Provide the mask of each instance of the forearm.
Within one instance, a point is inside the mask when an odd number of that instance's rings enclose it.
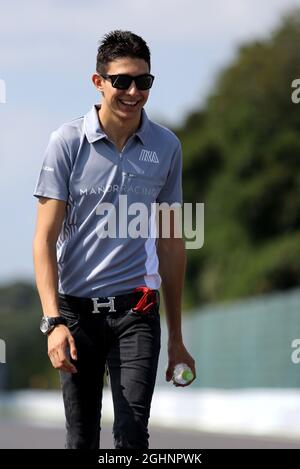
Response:
[[[59,316],[58,303],[58,271],[56,253],[56,247],[54,243],[47,240],[36,237],[33,243],[33,254],[36,282],[36,283],[42,306],[43,314],[49,316]]]
[[[169,340],[177,340],[182,341],[181,320],[182,295],[184,282],[186,258],[184,243],[182,239],[177,238],[175,239],[158,239],[157,249],[159,260],[159,270],[162,280],[162,288],[166,312],[166,319],[168,330]]]

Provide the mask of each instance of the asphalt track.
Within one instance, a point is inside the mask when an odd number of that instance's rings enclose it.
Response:
[[[216,448],[223,449],[300,449],[300,441],[294,441],[283,438],[277,438],[246,436],[207,433],[183,430],[177,430],[154,427],[150,427],[150,448],[153,449],[212,449]],[[43,427],[31,424],[27,422],[13,421],[0,421],[0,449],[63,449],[64,445],[64,429],[61,427]],[[101,434],[101,449],[108,449],[113,448],[113,443],[111,426],[103,424]]]

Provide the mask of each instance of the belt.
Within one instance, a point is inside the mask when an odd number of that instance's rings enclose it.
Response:
[[[119,310],[127,310],[132,309],[133,311],[137,311],[141,313],[147,313],[155,304],[159,305],[160,299],[159,291],[151,289],[147,287],[137,287],[134,291],[126,294],[114,296],[86,298],[58,293],[59,303],[63,308],[64,302],[72,311],[73,307],[80,314],[84,314],[91,313],[95,314],[105,312],[116,312]]]

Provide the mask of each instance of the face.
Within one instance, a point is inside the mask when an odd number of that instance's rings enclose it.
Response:
[[[134,119],[139,118],[142,109],[147,101],[149,94],[149,90],[138,90],[134,81],[133,80],[128,90],[120,90],[113,87],[110,79],[104,79],[95,73],[92,78],[95,86],[102,94],[103,98],[101,108],[104,112],[111,114],[123,120]],[[106,74],[110,75],[125,74],[135,76],[141,75],[149,72],[148,64],[142,59],[124,58],[120,58],[109,63],[106,68]]]

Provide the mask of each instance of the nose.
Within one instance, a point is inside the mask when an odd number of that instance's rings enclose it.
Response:
[[[130,86],[127,90],[127,94],[131,95],[132,96],[139,92],[137,88],[134,80],[133,79]]]

